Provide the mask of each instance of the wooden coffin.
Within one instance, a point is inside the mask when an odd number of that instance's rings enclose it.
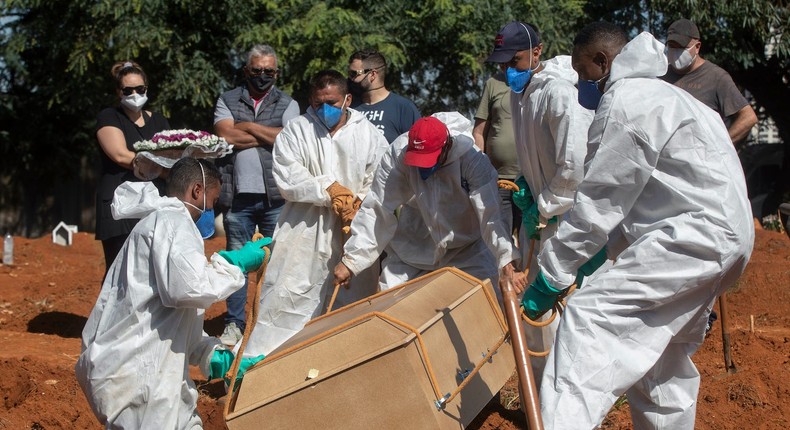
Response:
[[[481,281],[453,268],[445,268],[342,308],[314,320],[300,332],[247,372],[240,387],[230,397],[225,419],[229,429],[460,429],[469,424],[514,373],[514,358],[504,319],[489,280]]]

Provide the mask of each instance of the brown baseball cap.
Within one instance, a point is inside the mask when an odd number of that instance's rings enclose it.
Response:
[[[678,19],[671,24],[667,33],[667,41],[675,41],[684,47],[688,46],[691,40],[694,39],[700,40],[700,35],[697,26],[691,21],[687,19]]]

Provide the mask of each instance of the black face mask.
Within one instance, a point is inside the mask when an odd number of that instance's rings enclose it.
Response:
[[[364,92],[365,92],[362,86],[362,82],[356,82],[350,79],[348,79],[348,84],[349,90],[352,94],[353,95],[360,95]]]
[[[262,93],[267,91],[274,83],[276,79],[264,74],[257,76],[247,77],[247,81],[251,87],[257,91]]]

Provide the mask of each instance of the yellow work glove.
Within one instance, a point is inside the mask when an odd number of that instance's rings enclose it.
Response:
[[[353,219],[360,207],[362,201],[357,197],[352,198],[354,199],[348,198],[345,199],[343,207],[341,209],[340,215],[344,223],[350,223]]]
[[[343,226],[343,232],[347,234],[350,232],[350,225],[354,217],[358,211],[361,206],[362,201],[358,197],[354,197],[353,200],[349,197],[345,197],[345,200],[340,212],[341,219]]]
[[[326,190],[331,198],[333,199],[340,196],[354,196],[354,193],[349,189],[335,181],[330,186],[326,188]]]
[[[343,206],[347,204],[345,200],[353,200],[354,196],[353,192],[336,181],[326,188],[326,190],[330,197],[332,205],[332,209],[336,214],[341,215]]]

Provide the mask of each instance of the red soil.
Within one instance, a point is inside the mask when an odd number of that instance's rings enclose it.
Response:
[[[77,233],[71,247],[53,245],[48,237],[36,239],[15,238],[15,266],[0,266],[0,338],[5,346],[0,351],[0,389],[3,399],[0,409],[0,429],[100,429],[75,379],[73,367],[80,351],[81,331],[97,297],[104,268],[101,247],[91,234]],[[757,234],[755,249],[746,272],[728,295],[732,356],[738,372],[729,375],[724,367],[720,324],[716,326],[694,359],[702,376],[696,427],[700,430],[715,429],[790,429],[790,379],[790,239],[783,234],[759,230]],[[526,427],[524,416],[520,411],[515,381],[511,380],[501,391],[501,402],[491,402],[470,427],[474,429],[517,429]],[[223,386],[219,382],[207,383],[194,368],[192,372],[201,393],[198,408],[207,430],[226,429],[222,415]],[[628,406],[625,402],[610,413],[603,424],[602,429],[632,429]],[[205,329],[210,335],[218,335],[223,327],[224,302],[207,309]],[[207,254],[224,247],[224,238],[207,241]]]

